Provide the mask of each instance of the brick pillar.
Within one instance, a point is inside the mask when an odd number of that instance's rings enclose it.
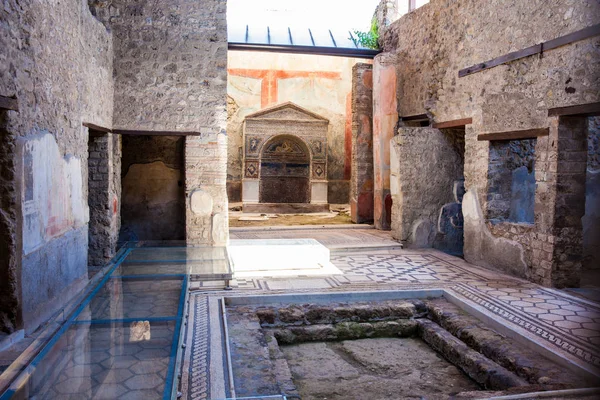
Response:
[[[362,63],[354,64],[352,75],[352,156],[350,205],[352,223],[369,223],[373,221],[373,201],[374,197],[373,166],[373,133],[372,129],[373,123],[372,119],[373,105],[373,78],[372,65]]]
[[[393,137],[398,119],[397,107],[395,58],[387,54],[380,54],[374,58],[373,77],[373,152],[374,174],[374,224],[377,229],[386,230],[391,230],[391,216],[392,200],[390,192],[390,141]]]
[[[554,217],[553,232],[555,239],[553,254],[552,277],[552,287],[579,287],[580,281],[580,273],[583,257],[583,231],[582,218],[585,213],[588,121],[586,117],[559,117],[558,122],[558,150],[556,180],[556,197],[554,207]],[[551,129],[556,129],[556,124],[554,120]]]
[[[121,139],[119,135],[90,132],[88,144],[89,148],[88,169],[88,203],[90,215],[88,234],[88,266],[105,266],[115,254],[116,250],[120,225],[121,160]]]
[[[535,168],[536,174],[535,225],[536,231],[532,239],[532,280],[545,286],[564,287],[579,287],[580,273],[583,255],[583,232],[581,219],[585,212],[585,187],[587,156],[587,119],[580,117],[554,117],[549,119],[550,131],[548,137],[541,137],[537,139]]]
[[[226,186],[227,152],[227,137],[223,134],[214,135],[190,136],[186,137],[185,154],[186,194],[186,234],[187,244],[191,246],[208,245],[226,245],[228,241],[228,206]]]

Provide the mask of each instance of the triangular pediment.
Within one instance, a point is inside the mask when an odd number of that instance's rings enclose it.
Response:
[[[295,104],[291,102],[287,102],[275,106],[269,107],[248,115],[246,119],[290,120],[305,121],[316,121],[329,122],[328,119],[321,116]]]

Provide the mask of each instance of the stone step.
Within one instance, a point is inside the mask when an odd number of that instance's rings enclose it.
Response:
[[[573,387],[586,385],[584,378],[557,364],[536,352],[523,346],[510,339],[503,336],[489,328],[474,317],[466,315],[454,305],[446,302],[438,302],[434,300],[427,303],[430,318],[436,323],[470,348],[479,353],[534,385],[543,385],[549,387],[553,385],[561,389],[565,382],[572,382]]]

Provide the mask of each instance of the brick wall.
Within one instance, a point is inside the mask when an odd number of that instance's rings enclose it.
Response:
[[[88,266],[99,267],[106,265],[116,253],[118,236],[120,227],[121,170],[121,139],[119,135],[107,134],[100,134],[91,132],[89,138],[88,179],[88,202],[90,217],[88,236]]]

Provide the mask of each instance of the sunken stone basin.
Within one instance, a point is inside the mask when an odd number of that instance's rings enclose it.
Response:
[[[460,369],[445,360],[419,338],[374,338],[331,342],[314,342],[280,347],[287,361],[299,394],[304,399],[358,399],[433,398],[446,398],[459,392],[480,390],[480,386],[463,373]]]
[[[589,382],[535,352],[500,335],[442,298],[427,299],[348,302],[279,304],[266,301],[253,304],[231,304],[226,307],[234,385],[238,397],[282,394],[303,399],[426,399],[470,399],[517,393],[585,387]]]

